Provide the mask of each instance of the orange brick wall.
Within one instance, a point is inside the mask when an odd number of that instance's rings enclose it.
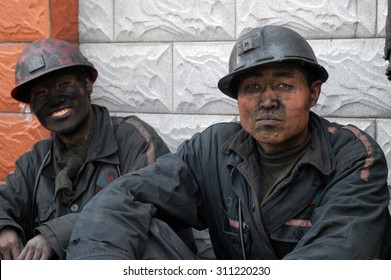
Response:
[[[31,147],[36,141],[45,137],[49,136],[49,132],[42,127],[34,116],[29,113],[29,107],[25,104],[17,102],[10,97],[10,92],[14,86],[14,71],[16,62],[19,55],[26,46],[27,43],[40,39],[50,37],[63,39],[73,43],[78,43],[78,0],[8,0],[0,2],[0,118],[0,182],[5,180],[6,174],[14,168],[14,164],[17,158]]]

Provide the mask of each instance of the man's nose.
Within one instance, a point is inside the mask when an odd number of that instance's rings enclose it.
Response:
[[[264,91],[260,94],[259,101],[259,105],[261,108],[268,109],[277,108],[279,103],[276,91],[274,90],[272,86],[267,86]]]

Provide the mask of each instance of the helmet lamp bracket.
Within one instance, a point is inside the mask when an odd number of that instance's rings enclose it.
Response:
[[[237,51],[238,55],[240,55],[250,50],[258,48],[260,45],[260,40],[259,36],[253,36],[245,38],[237,44]]]
[[[45,65],[44,59],[43,59],[42,55],[34,55],[36,56],[32,56],[27,59],[26,62],[29,73],[31,73],[44,67]]]

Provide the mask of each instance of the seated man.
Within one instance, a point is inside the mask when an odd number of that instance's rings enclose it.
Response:
[[[150,222],[158,218],[174,228],[192,226],[198,229],[209,228],[212,243],[217,259],[358,259],[383,258],[389,243],[387,232],[390,226],[389,201],[386,158],[380,147],[368,134],[353,126],[332,123],[309,110],[317,104],[322,84],[329,78],[326,69],[319,65],[312,49],[306,40],[293,30],[278,26],[266,26],[252,29],[237,40],[230,57],[228,74],[219,81],[218,87],[226,95],[237,100],[241,123],[222,123],[213,125],[182,144],[176,153],[162,156],[154,164],[121,177],[92,199],[82,212],[72,234],[68,255],[69,259],[134,259],[142,256],[156,236],[148,236]],[[176,246],[172,243],[166,242],[168,248]],[[164,241],[170,234],[159,237]],[[109,230],[117,234],[103,234]]]
[[[22,155],[16,163],[16,169],[7,176],[6,185],[0,187],[0,259],[43,259],[64,258],[73,226],[79,212],[94,195],[122,174],[138,169],[154,162],[156,158],[169,152],[168,148],[152,127],[135,116],[126,118],[110,117],[108,110],[101,106],[91,104],[90,98],[98,72],[76,47],[64,41],[56,39],[45,39],[31,43],[21,54],[17,63],[15,72],[16,86],[11,93],[12,97],[19,101],[27,103],[42,125],[52,133],[53,137],[40,141],[28,152]]]

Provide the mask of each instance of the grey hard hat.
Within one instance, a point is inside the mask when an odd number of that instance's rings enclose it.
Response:
[[[267,25],[269,26],[260,27],[252,29],[240,37],[237,41],[232,50],[229,61],[229,74],[220,79],[218,83],[218,88],[225,94],[232,98],[237,99],[237,79],[248,71],[259,66],[272,63],[294,61],[298,61],[305,67],[309,68],[316,78],[324,82],[328,79],[328,74],[325,68],[318,64],[315,54],[308,42],[298,33],[286,27]]]
[[[15,70],[15,86],[11,93],[12,98],[25,103],[29,103],[30,97],[28,93],[22,88],[27,84],[36,79],[51,72],[70,67],[83,67],[90,75],[93,83],[97,79],[98,73],[93,64],[82,54],[77,46],[63,40],[51,38],[41,39],[29,44],[22,52],[18,59]]]

